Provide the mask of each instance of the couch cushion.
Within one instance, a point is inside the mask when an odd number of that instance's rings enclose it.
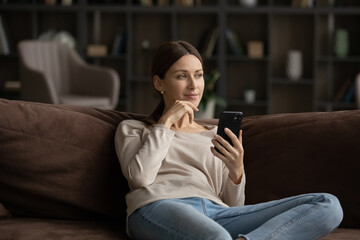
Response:
[[[359,181],[360,161],[360,110],[349,111],[288,114],[283,114],[249,117],[244,119],[243,127],[244,131],[243,135],[245,154],[244,162],[247,176],[246,197],[246,203],[250,204],[272,200],[298,194],[314,192],[327,192],[336,195],[341,202],[344,212],[344,217],[341,227],[360,228],[360,189],[358,185]]]
[[[360,238],[360,229],[351,229],[339,228],[319,240],[359,240]]]
[[[24,218],[12,218],[0,220],[0,232],[1,234],[0,239],[5,240],[44,240],[48,239],[55,240],[122,240],[129,239],[126,235],[126,233],[120,223],[116,222],[101,222],[79,221],[58,220],[48,219]]]
[[[9,211],[3,206],[4,205],[0,203],[0,218],[7,217],[9,217],[11,215]]]
[[[122,176],[117,158],[114,149],[114,133],[119,122],[123,119],[137,117],[119,112],[82,107],[58,106],[43,104],[0,99],[0,201],[14,216],[23,216],[80,219],[119,218],[125,219],[125,205],[124,196],[128,189],[127,184]]]

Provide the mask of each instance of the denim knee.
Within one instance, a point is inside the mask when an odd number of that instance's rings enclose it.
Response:
[[[326,218],[322,221],[320,222],[327,231],[330,232],[335,229],[339,226],[343,218],[343,211],[340,202],[337,197],[331,194],[325,193],[323,194],[322,195],[322,199],[321,203],[326,207],[323,208],[324,213],[323,213]]]

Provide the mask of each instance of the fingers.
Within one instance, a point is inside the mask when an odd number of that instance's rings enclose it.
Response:
[[[242,144],[242,140],[239,139],[242,138],[241,133],[242,133],[242,129],[241,131],[240,129],[239,136],[238,138],[230,129],[226,128],[225,127],[225,132],[232,142],[233,146],[237,149],[239,149],[240,148]]]
[[[217,149],[224,155],[227,155],[230,151],[231,153],[232,148],[231,144],[225,140],[225,139],[218,135],[215,135],[214,140],[213,138],[212,142]]]
[[[238,138],[241,145],[243,144],[242,137],[242,130],[240,130],[239,133],[239,138]]]
[[[220,157],[218,158],[225,157],[227,158],[230,157],[229,150],[228,152],[229,145],[227,146],[223,146],[227,144],[224,144],[220,142],[221,140],[222,138],[219,136],[214,136],[216,137],[213,140],[212,138],[212,142],[214,146],[213,148],[216,154],[213,155]],[[226,142],[225,139],[224,141]]]
[[[176,101],[179,103],[176,103],[183,106],[185,110],[184,115],[186,112],[189,116],[189,122],[192,123],[194,119],[194,111],[199,111],[197,107],[194,106],[191,102],[185,101]]]
[[[174,124],[182,118],[187,114],[189,117],[189,122],[192,123],[194,119],[194,111],[199,111],[197,107],[190,102],[188,101],[184,101],[176,100],[170,109],[169,109],[163,114],[162,118],[163,118],[162,122],[168,122],[169,127]]]
[[[210,147],[210,149],[214,156],[218,157],[220,159],[227,165],[228,161],[228,158],[226,156],[219,152],[223,152],[222,151],[221,147],[217,147],[216,146],[217,150],[213,147]],[[228,152],[227,151],[223,151],[226,153],[224,154],[228,154]]]
[[[238,137],[233,133],[229,129],[225,128],[225,132],[229,137],[232,142],[233,146],[227,141],[219,135],[215,135],[215,136],[212,140],[212,142],[218,151],[213,152],[214,155],[220,158],[224,161],[223,157],[227,158],[225,159],[232,161],[230,160],[236,159],[242,156],[243,152],[242,139],[242,131],[241,129],[239,133],[239,137]]]

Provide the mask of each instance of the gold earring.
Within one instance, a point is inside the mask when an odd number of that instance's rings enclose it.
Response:
[[[164,93],[164,91],[159,92],[163,95]]]

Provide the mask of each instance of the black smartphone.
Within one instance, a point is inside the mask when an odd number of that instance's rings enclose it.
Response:
[[[233,146],[231,139],[228,137],[224,130],[225,128],[229,128],[238,138],[239,136],[239,130],[240,132],[243,117],[243,113],[242,112],[230,111],[225,111],[220,114],[220,116],[218,124],[217,134],[219,135],[227,141]],[[215,148],[217,151],[219,150]]]

